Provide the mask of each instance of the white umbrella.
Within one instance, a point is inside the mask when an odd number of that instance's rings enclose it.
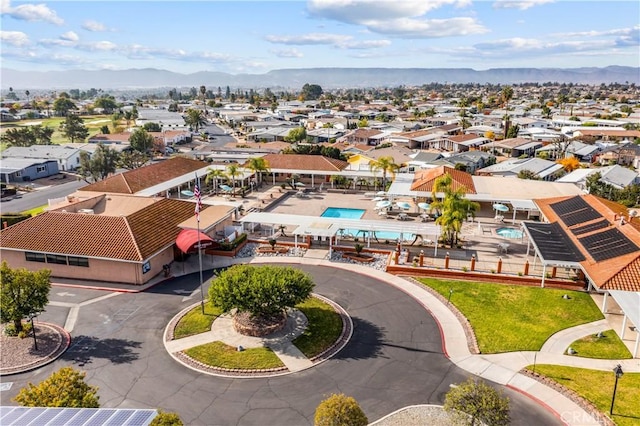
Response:
[[[376,194],[376,196],[385,196],[387,195],[386,191],[378,191]]]
[[[189,190],[184,190],[180,191],[181,194],[188,197],[192,197],[194,196],[194,192]]]
[[[429,203],[428,203],[420,202],[422,203],[418,203],[418,207],[423,210],[429,210],[431,207]]]
[[[295,184],[294,185],[298,187],[304,187],[305,185],[304,183],[300,182],[295,182]]]
[[[390,206],[391,206],[391,202],[387,200],[383,200],[376,203],[376,207],[381,208],[386,208]]]
[[[493,204],[493,208],[498,211],[505,212],[509,211],[509,207],[503,204],[497,203],[495,204]]]
[[[385,200],[385,197],[379,196],[376,197],[372,199],[372,201],[376,201],[376,202]]]
[[[396,202],[396,205],[400,208],[406,210],[410,209],[411,207],[411,205],[409,203],[405,202]]]

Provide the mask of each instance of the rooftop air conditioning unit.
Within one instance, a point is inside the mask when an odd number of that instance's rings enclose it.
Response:
[[[95,214],[94,210],[92,209],[79,209],[78,212],[80,214],[86,214],[91,215]]]

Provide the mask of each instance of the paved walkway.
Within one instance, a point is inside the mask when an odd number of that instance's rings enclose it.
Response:
[[[598,360],[575,357],[562,354],[568,345],[579,338],[611,327],[602,320],[565,330],[551,337],[539,352],[516,352],[488,355],[478,355],[470,353],[462,324],[445,304],[423,288],[403,278],[365,266],[327,261],[321,250],[310,250],[306,257],[257,257],[250,259],[217,258],[204,267],[226,267],[236,263],[295,263],[325,266],[347,270],[384,281],[407,293],[424,306],[437,321],[442,333],[443,350],[452,362],[462,369],[488,380],[504,385],[529,396],[546,406],[557,414],[565,423],[575,425],[590,425],[598,423],[593,417],[572,400],[543,384],[519,372],[523,367],[533,364],[553,364],[605,370],[610,370],[619,362],[625,372],[640,372],[640,360]],[[187,263],[179,271],[185,274],[197,271],[197,262]],[[285,346],[281,351],[286,358],[288,352],[296,362],[303,362]],[[136,290],[141,291],[163,280],[158,278],[145,286]],[[211,330],[212,336],[201,337],[207,341],[212,338],[216,332]],[[170,351],[179,350],[177,342],[175,347],[167,346]],[[120,286],[113,286],[109,290],[119,290]],[[121,286],[123,291],[128,291],[126,286]]]

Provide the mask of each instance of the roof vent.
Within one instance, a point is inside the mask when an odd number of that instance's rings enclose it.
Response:
[[[636,217],[638,215],[638,211],[636,210],[630,210],[629,212],[629,216],[632,217]]]
[[[86,214],[91,215],[95,214],[94,210],[92,209],[79,209],[78,212],[80,214]]]

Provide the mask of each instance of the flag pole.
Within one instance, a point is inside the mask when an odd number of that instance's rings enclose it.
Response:
[[[196,204],[195,211],[197,223],[197,233],[199,269],[199,282],[201,297],[201,306],[202,314],[205,315],[204,301],[203,282],[202,259],[201,247],[200,230],[200,217],[201,203],[200,182],[196,172],[195,194],[196,198]]]

